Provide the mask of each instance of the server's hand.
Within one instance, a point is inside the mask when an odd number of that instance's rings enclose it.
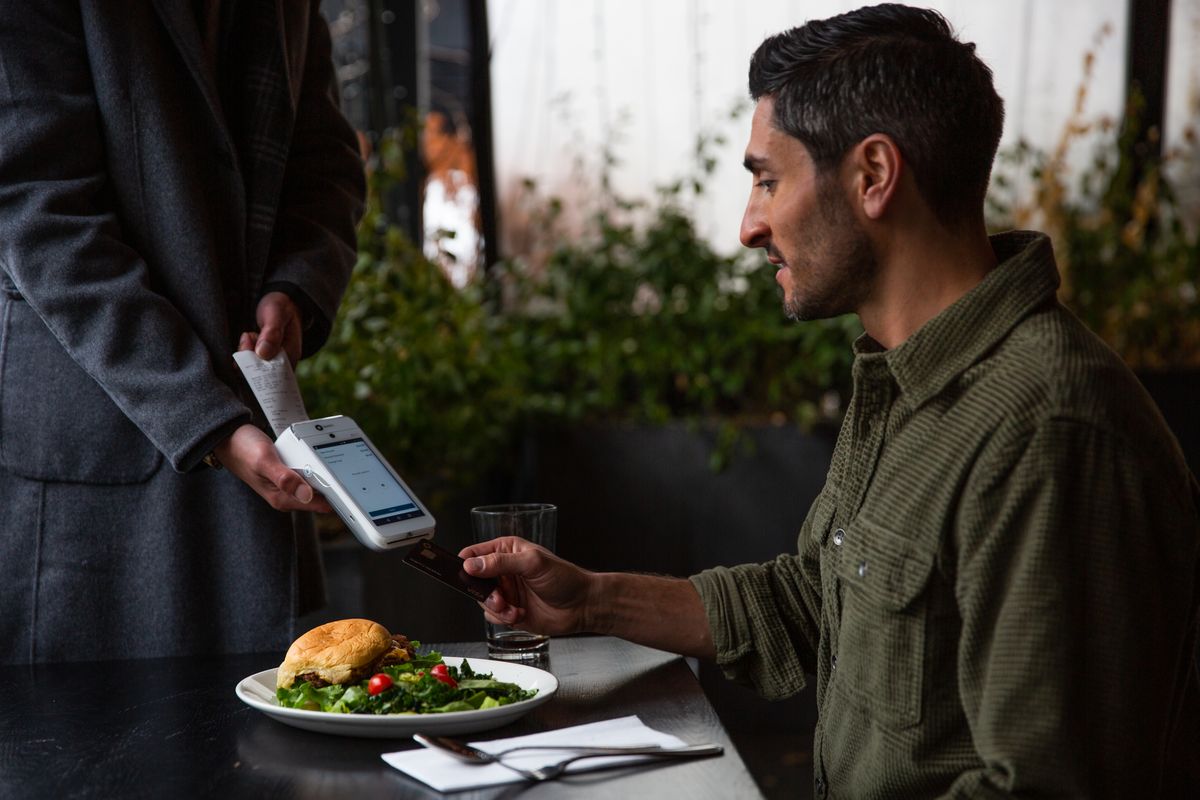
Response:
[[[315,492],[300,475],[282,462],[272,440],[261,430],[249,423],[240,427],[229,437],[217,445],[213,451],[221,465],[249,486],[275,509],[282,511],[298,510],[330,513],[332,509],[324,498]]]

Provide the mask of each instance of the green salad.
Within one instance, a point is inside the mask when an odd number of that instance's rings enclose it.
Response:
[[[298,682],[290,688],[278,688],[276,694],[280,706],[292,708],[338,713],[381,714],[421,714],[477,710],[497,707],[531,698],[537,693],[536,689],[526,690],[515,684],[494,680],[491,674],[476,674],[465,658],[459,667],[445,665],[439,652],[430,652],[405,663],[381,667],[379,672],[357,684],[316,687],[308,681]]]

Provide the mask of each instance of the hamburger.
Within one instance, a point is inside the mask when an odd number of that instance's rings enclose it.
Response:
[[[384,667],[412,661],[415,656],[414,646],[405,636],[391,633],[379,623],[364,619],[345,619],[326,623],[308,631],[293,642],[277,672],[277,688],[290,689],[296,683],[306,681],[318,688],[334,685],[354,685],[371,677]]]

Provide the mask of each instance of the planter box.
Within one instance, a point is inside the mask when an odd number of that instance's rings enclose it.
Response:
[[[713,429],[693,430],[679,423],[659,427],[613,426],[543,431],[527,440],[514,488],[514,499],[551,502],[559,506],[558,552],[568,559],[595,570],[631,570],[686,576],[710,566],[762,561],[795,549],[797,535],[810,505],[825,481],[834,442],[833,433],[808,435],[793,427],[764,426],[747,429],[727,468],[715,473],[708,464],[718,437]]]

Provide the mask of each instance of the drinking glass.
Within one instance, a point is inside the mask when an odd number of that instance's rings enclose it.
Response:
[[[557,507],[547,503],[513,503],[474,507],[471,512],[474,541],[478,543],[505,536],[518,536],[541,546],[553,552],[555,548],[557,521]],[[549,637],[485,621],[485,631],[490,659],[545,662],[549,650]]]

